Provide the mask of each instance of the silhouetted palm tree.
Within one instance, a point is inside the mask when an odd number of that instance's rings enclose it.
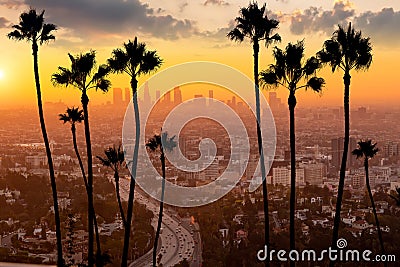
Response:
[[[272,42],[277,42],[281,40],[279,34],[271,35],[274,30],[278,28],[279,21],[272,19],[268,19],[266,12],[266,4],[259,8],[257,2],[250,2],[247,8],[245,6],[239,10],[240,16],[235,19],[236,23],[236,27],[227,34],[228,38],[242,43],[245,37],[250,39],[253,45],[254,69],[255,93],[257,128],[258,146],[260,158],[261,173],[263,182],[262,183],[264,206],[265,230],[265,244],[269,246],[269,218],[267,185],[263,151],[262,136],[261,129],[259,124],[261,120],[260,110],[258,68],[259,42],[264,41],[267,48]]]
[[[369,159],[373,158],[379,150],[380,149],[376,148],[376,143],[372,143],[372,141],[370,140],[362,140],[358,142],[358,148],[354,149],[352,152],[353,156],[354,154],[357,158],[363,158],[364,160],[364,166],[366,178],[366,185],[371,204],[372,207],[378,233],[378,236],[381,248],[382,255],[385,255],[385,251],[384,246],[381,230],[379,222],[373,197],[371,190],[369,176],[369,165],[368,163]]]
[[[142,75],[148,74],[157,69],[161,66],[162,61],[157,54],[156,51],[147,51],[145,43],[138,43],[136,36],[133,42],[129,40],[128,43],[124,43],[124,49],[118,48],[113,50],[112,57],[108,60],[108,64],[110,67],[112,72],[117,73],[127,73],[131,78],[130,83],[132,91],[134,113],[135,119],[135,130],[136,128],[134,150],[132,162],[130,187],[129,191],[127,212],[124,239],[124,243],[121,264],[122,267],[127,267],[127,262],[129,247],[129,243],[131,232],[132,215],[133,211],[135,185],[136,183],[136,173],[140,134],[140,120],[137,96],[138,78]]]
[[[87,161],[88,165],[87,170],[88,174],[87,179],[88,205],[88,232],[89,236],[88,253],[88,263],[90,267],[94,265],[93,250],[93,224],[94,220],[93,189],[92,152],[91,147],[88,106],[89,100],[87,93],[88,90],[93,89],[99,89],[104,92],[107,92],[111,84],[106,78],[109,73],[109,67],[106,65],[100,65],[96,73],[94,73],[96,63],[95,56],[95,51],[91,51],[86,53],[75,56],[68,54],[71,61],[71,68],[58,67],[59,72],[52,75],[52,82],[56,85],[73,86],[77,88],[82,92],[81,101],[83,109],[86,145],[87,153]]]
[[[323,64],[329,64],[331,67],[333,72],[339,69],[343,70],[344,74],[343,78],[344,82],[344,111],[345,123],[343,152],[340,170],[338,192],[332,239],[332,248],[336,247],[338,236],[340,221],[340,217],[341,207],[344,189],[344,185],[350,132],[350,115],[349,104],[350,82],[351,78],[350,73],[351,69],[360,70],[367,70],[370,66],[372,62],[372,49],[370,39],[362,37],[361,31],[355,31],[350,22],[347,31],[341,26],[335,31],[330,39],[325,41],[322,50],[318,52],[318,57]]]
[[[119,176],[120,169],[123,165],[125,160],[124,156],[124,152],[121,149],[121,145],[117,148],[114,146],[107,148],[104,152],[106,157],[104,158],[97,156],[97,157],[101,162],[104,166],[111,168],[114,172],[114,178],[116,186],[116,195],[122,220],[124,225],[125,228],[126,226],[126,219],[122,204],[120,195],[119,182],[120,177]]]
[[[163,206],[165,187],[165,158],[164,149],[168,151],[172,151],[176,147],[177,143],[175,140],[175,136],[169,138],[167,133],[165,132],[160,135],[155,135],[146,143],[146,147],[153,152],[159,151],[160,155],[160,159],[162,168],[162,187],[160,203],[160,207],[157,227],[154,244],[153,253],[153,267],[157,266],[156,265],[156,260],[157,248],[160,232],[162,220],[163,210]]]
[[[86,193],[88,194],[88,186],[87,179],[85,171],[83,164],[78,148],[76,138],[76,128],[75,123],[81,123],[84,119],[83,110],[79,110],[79,108],[73,108],[67,108],[66,113],[62,114],[59,114],[59,119],[65,123],[69,122],[71,125],[71,129],[73,141],[74,150],[77,157],[80,168],[84,182],[85,186]],[[98,225],[96,216],[94,216],[94,226],[96,237],[97,251],[96,256],[97,262],[96,266],[104,266],[101,262],[102,257],[99,233]],[[93,210],[93,214],[95,214],[95,210]]]
[[[296,200],[295,187],[296,189],[296,176],[295,143],[295,113],[294,113],[297,102],[295,94],[297,90],[304,88],[307,90],[309,88],[316,92],[321,92],[323,86],[325,82],[323,78],[319,78],[314,76],[310,78],[311,75],[315,75],[316,71],[321,67],[319,60],[314,56],[304,61],[304,41],[300,41],[294,44],[289,43],[283,51],[277,47],[274,48],[273,54],[275,63],[270,65],[268,69],[260,73],[261,77],[260,79],[262,84],[266,86],[271,86],[275,87],[282,86],[289,90],[288,104],[290,113],[290,141],[291,163],[291,180],[290,203],[290,249],[295,250],[295,225],[294,216]],[[301,86],[297,84],[303,80],[307,82]]]
[[[83,111],[78,109],[80,108],[76,108],[72,107],[73,108],[67,108],[66,113],[62,114],[59,114],[59,118],[64,124],[66,123],[70,123],[71,125],[71,130],[73,142],[74,150],[78,160],[85,186],[87,189],[87,181],[85,172],[82,160],[78,149],[76,135],[76,123],[80,123],[84,120]]]
[[[21,41],[25,40],[32,43],[33,59],[34,72],[36,88],[38,109],[41,128],[43,138],[47,157],[53,198],[56,231],[57,253],[57,265],[62,266],[64,262],[62,254],[62,249],[61,230],[58,203],[57,190],[53,164],[49,142],[46,129],[43,111],[40,81],[39,77],[38,56],[39,45],[41,45],[55,39],[53,32],[58,28],[53,24],[44,23],[44,10],[40,14],[36,14],[36,10],[31,8],[28,12],[24,12],[20,15],[19,24],[11,26],[16,29],[8,34],[8,38],[18,40],[16,41]]]

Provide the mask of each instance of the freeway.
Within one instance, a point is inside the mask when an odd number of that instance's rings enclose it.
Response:
[[[166,207],[163,214],[162,231],[160,235],[160,240],[158,248],[158,256],[162,254],[160,263],[164,266],[173,266],[184,259],[191,261],[194,251],[195,253],[196,243],[194,237],[193,238],[194,233],[189,226],[182,226],[182,221],[179,217],[172,215]],[[158,218],[159,206],[157,201],[147,198],[138,191],[135,191],[135,200],[142,204],[145,204],[148,209],[155,215],[152,222],[152,226],[156,228]],[[152,265],[152,250],[147,253],[129,265],[131,267],[147,267]],[[121,197],[127,201],[129,189],[129,180],[125,179],[120,179],[120,183]]]

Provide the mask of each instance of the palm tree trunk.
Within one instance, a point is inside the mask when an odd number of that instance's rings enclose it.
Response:
[[[157,253],[158,242],[160,234],[160,232],[162,221],[164,199],[165,187],[165,158],[162,146],[161,149],[161,155],[160,157],[162,165],[162,189],[161,194],[160,207],[158,221],[156,233],[154,242],[153,255],[153,267],[156,267],[157,265],[156,259]]]
[[[265,223],[264,224],[264,231],[265,245],[269,246],[270,237],[269,236],[269,217],[268,196],[267,187],[266,172],[265,167],[263,150],[262,135],[260,125],[261,121],[260,108],[260,98],[258,72],[258,64],[259,44],[256,38],[253,41],[254,72],[255,88],[256,107],[257,131],[257,135],[258,147],[260,158],[260,162],[262,181],[263,200],[264,216]],[[268,266],[268,261],[266,261],[266,266]]]
[[[33,55],[33,60],[35,80],[36,85],[37,99],[38,109],[41,128],[43,138],[48,162],[50,180],[51,184],[53,200],[54,211],[56,231],[57,255],[57,266],[63,266],[64,262],[62,252],[61,224],[60,219],[58,204],[58,200],[56,182],[51,152],[45,124],[42,103],[41,90],[39,77],[38,62],[38,44],[34,40],[32,45]]]
[[[290,199],[290,250],[295,250],[295,218],[296,196],[296,161],[295,157],[296,153],[295,148],[295,115],[294,110],[295,112],[295,107],[297,103],[295,95],[295,89],[291,88],[290,93],[288,100],[289,109],[290,113],[290,146],[291,168],[291,177],[290,184],[291,182]],[[295,261],[290,261],[290,266],[295,266]]]
[[[133,77],[131,80],[131,85],[133,97],[133,102],[135,121],[135,127],[136,131],[134,151],[133,155],[131,173],[130,190],[129,188],[128,204],[126,218],[126,224],[124,236],[124,243],[122,256],[121,263],[121,267],[127,267],[128,254],[130,237],[131,231],[131,226],[133,214],[134,194],[136,182],[136,174],[138,154],[139,147],[140,131],[140,123],[139,110],[137,96],[137,80]]]
[[[333,230],[332,241],[331,247],[336,249],[337,244],[340,222],[340,217],[344,188],[345,175],[347,160],[349,141],[350,129],[349,106],[349,99],[350,83],[351,77],[347,69],[343,78],[345,87],[344,92],[344,102],[345,130],[343,150],[339,179],[338,193],[337,198],[336,207]],[[330,267],[334,266],[334,262],[332,260],[330,263]]]
[[[87,187],[88,203],[88,261],[88,266],[93,267],[94,263],[93,242],[94,244],[93,228],[93,224],[95,213],[94,215],[93,194],[93,180],[92,159],[92,155],[90,134],[89,121],[88,107],[89,99],[87,95],[85,89],[82,93],[81,101],[84,113],[84,121],[86,144],[87,153],[88,173],[87,181],[88,185]]]
[[[71,129],[73,140],[73,144],[75,153],[77,157],[78,161],[81,171],[85,186],[85,189],[88,196],[88,184],[86,175],[82,160],[79,153],[77,144],[76,135],[76,129],[75,124],[72,124]],[[96,238],[97,250],[96,255],[97,261],[96,266],[101,267],[99,266],[103,266],[101,261],[99,260],[102,254],[101,251],[101,247],[98,227],[96,215],[95,217],[94,215],[93,220]],[[93,214],[95,214],[94,206],[93,204],[92,209]]]
[[[76,135],[76,129],[75,124],[72,124],[71,129],[73,141],[74,151],[78,160],[78,161],[82,175],[84,181],[85,187],[86,191],[88,186],[88,185],[86,176],[82,160],[80,156],[80,155],[77,144]]]
[[[126,226],[126,220],[122,204],[120,194],[119,179],[119,175],[117,171],[114,172],[114,177],[116,184],[116,194],[119,208],[124,227]]]
[[[343,196],[344,188],[345,175],[347,160],[348,151],[349,143],[350,128],[349,101],[349,97],[350,85],[351,77],[347,69],[343,78],[345,87],[344,92],[344,102],[345,130],[343,150],[341,165],[339,177],[338,194],[337,198],[335,215],[334,222],[333,230],[331,247],[336,249],[337,245],[338,235],[339,233],[340,219],[341,208]],[[334,261],[330,261],[330,267],[334,267]]]
[[[367,189],[374,215],[377,229],[378,233],[379,242],[380,242],[381,251],[382,255],[385,255],[385,251],[384,246],[380,225],[376,211],[376,209],[373,197],[371,190],[369,178],[369,174],[368,159],[369,158],[365,157],[364,164],[366,179],[366,183]],[[384,265],[387,266],[387,264]]]

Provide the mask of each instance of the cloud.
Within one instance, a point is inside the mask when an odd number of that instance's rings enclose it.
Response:
[[[399,29],[400,23],[400,11],[396,11],[392,8],[383,8],[382,10],[377,12],[373,12],[369,11],[361,14],[355,18],[355,27],[362,29],[364,34],[372,37],[372,43],[377,43],[392,46],[394,45],[397,46],[400,44],[400,33]]]
[[[22,6],[25,5],[24,1],[22,0],[0,0],[0,6],[4,6],[10,9],[17,9]]]
[[[229,6],[230,5],[229,3],[222,0],[206,0],[203,4],[204,6],[211,5],[225,6]]]
[[[9,21],[4,17],[0,17],[0,28],[8,28],[9,26]]]
[[[337,24],[346,24],[347,20],[355,15],[355,11],[352,5],[349,1],[336,1],[332,10],[327,11],[320,8],[315,7],[311,7],[302,11],[295,12],[295,13],[290,15],[290,30],[293,34],[300,35],[307,33],[320,32],[326,33],[330,35],[334,29]]]
[[[26,0],[27,5],[46,10],[46,20],[59,26],[74,30],[75,33],[81,37],[108,35],[119,35],[128,33],[134,36],[138,32],[158,38],[172,40],[192,35],[195,31],[195,26],[193,21],[186,19],[178,19],[170,15],[160,14],[160,10],[150,8],[147,4],[143,4],[138,0],[115,0],[113,1],[105,0]]]

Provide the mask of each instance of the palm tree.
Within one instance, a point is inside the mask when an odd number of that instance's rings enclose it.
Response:
[[[90,267],[94,265],[93,250],[93,224],[94,220],[93,189],[92,155],[90,134],[88,106],[89,100],[87,93],[88,89],[99,89],[104,92],[107,92],[111,84],[106,78],[109,73],[109,67],[106,65],[100,65],[97,72],[93,73],[96,64],[95,55],[95,51],[91,51],[86,53],[75,56],[68,54],[71,61],[71,68],[58,67],[59,72],[52,75],[52,81],[54,85],[63,85],[67,87],[71,85],[77,88],[82,92],[81,101],[83,109],[87,157],[87,173],[88,171],[87,180],[88,208],[88,233],[89,237],[88,254],[88,263]]]
[[[83,110],[79,110],[79,108],[67,108],[66,113],[62,114],[59,114],[59,118],[64,124],[68,122],[71,124],[71,130],[73,142],[74,149],[80,168],[84,182],[86,192],[88,193],[88,186],[87,179],[85,171],[81,157],[78,149],[76,135],[76,123],[81,123],[84,119]],[[96,216],[94,216],[94,226],[96,237],[97,252],[96,255],[97,262],[96,266],[103,266],[102,261],[102,257],[100,241],[98,225]],[[93,215],[95,212],[93,209]]]
[[[83,111],[78,108],[77,108],[71,107],[73,108],[67,108],[66,113],[62,114],[59,114],[59,120],[63,121],[64,125],[66,123],[70,123],[74,149],[75,153],[77,157],[78,161],[84,181],[85,187],[86,189],[87,187],[87,180],[82,160],[78,149],[76,135],[76,123],[80,123],[84,120]]]
[[[116,186],[116,194],[120,212],[121,216],[124,226],[126,226],[126,219],[122,204],[120,195],[119,182],[119,175],[120,169],[123,165],[125,160],[124,156],[124,152],[121,149],[121,145],[117,148],[116,149],[115,146],[107,148],[104,152],[106,157],[104,158],[97,156],[97,157],[101,162],[104,166],[111,168],[114,172],[114,178]]]
[[[372,141],[370,140],[362,140],[358,142],[358,147],[352,151],[353,156],[354,154],[357,158],[363,158],[364,160],[364,166],[366,178],[366,185],[368,193],[372,207],[378,233],[379,243],[380,241],[381,251],[382,255],[385,255],[385,251],[384,246],[381,230],[379,222],[373,197],[371,190],[369,178],[369,165],[368,163],[369,159],[373,158],[379,150],[380,149],[376,148],[376,143],[372,143]]]
[[[241,8],[239,12],[240,16],[235,19],[236,23],[235,28],[228,33],[227,36],[230,40],[234,40],[240,42],[246,37],[250,39],[253,46],[254,68],[255,93],[256,111],[257,127],[258,147],[259,151],[262,180],[263,198],[264,202],[265,234],[265,244],[269,246],[269,235],[268,198],[266,176],[263,151],[262,136],[260,125],[260,110],[258,68],[259,42],[264,41],[267,48],[271,43],[280,41],[281,37],[277,34],[271,35],[274,30],[278,28],[279,21],[272,19],[268,19],[266,12],[266,3],[260,8],[256,2],[250,2],[247,8],[245,7]]]
[[[304,41],[300,41],[295,44],[289,43],[283,51],[277,47],[274,48],[273,53],[275,63],[270,65],[268,69],[260,73],[261,77],[261,83],[265,86],[270,86],[274,87],[283,86],[289,90],[288,104],[290,113],[290,140],[291,162],[291,180],[290,203],[290,249],[295,250],[295,225],[294,217],[296,198],[295,190],[296,186],[295,134],[295,113],[294,113],[297,102],[295,95],[296,91],[303,88],[307,90],[309,88],[316,92],[321,92],[323,86],[325,82],[323,78],[311,77],[321,66],[319,60],[314,56],[304,61]],[[303,80],[307,82],[302,85],[298,85],[298,83]]]
[[[344,82],[344,115],[345,119],[344,126],[344,141],[342,158],[339,177],[339,182],[335,216],[334,221],[334,225],[332,239],[332,247],[335,248],[337,243],[340,221],[341,206],[343,197],[345,176],[346,167],[349,143],[350,129],[350,116],[349,103],[350,83],[351,79],[350,72],[352,69],[359,70],[367,70],[370,66],[372,62],[372,49],[370,39],[362,37],[361,31],[355,31],[350,22],[347,31],[343,27],[339,25],[337,30],[333,33],[331,39],[325,41],[322,50],[317,53],[318,56],[322,64],[329,64],[334,72],[339,69],[343,70],[344,74],[343,78]],[[331,266],[334,265],[332,261]]]
[[[112,57],[108,59],[108,64],[112,72],[117,73],[127,73],[131,78],[130,82],[133,98],[133,104],[135,120],[135,130],[136,128],[134,150],[132,163],[130,187],[129,191],[126,224],[124,238],[124,243],[121,264],[122,267],[126,267],[127,265],[132,218],[134,198],[134,194],[136,182],[136,171],[139,146],[140,132],[140,120],[137,96],[138,78],[142,75],[148,74],[157,69],[161,66],[162,61],[157,54],[156,51],[147,51],[145,43],[138,43],[136,36],[133,42],[129,40],[128,43],[124,43],[124,49],[118,48],[113,50]]]
[[[53,200],[56,229],[57,255],[57,265],[62,266],[64,262],[62,253],[61,227],[58,204],[57,190],[52,157],[43,113],[41,90],[39,75],[38,56],[39,45],[41,45],[55,39],[53,32],[57,30],[57,26],[53,24],[44,23],[44,10],[40,14],[36,14],[36,10],[31,8],[28,12],[24,12],[20,15],[19,24],[11,26],[16,30],[9,33],[7,37],[18,41],[22,41],[24,40],[32,44],[34,73],[35,79],[37,98],[37,102],[40,122],[42,134],[45,146],[49,169],[49,173],[51,184]]]
[[[160,203],[160,207],[157,227],[154,244],[153,253],[153,267],[157,266],[156,265],[156,260],[157,248],[160,232],[162,220],[163,210],[163,206],[165,187],[165,158],[164,149],[168,151],[172,151],[176,147],[177,143],[175,140],[175,136],[169,138],[167,133],[165,132],[160,135],[155,135],[146,143],[146,147],[153,152],[159,150],[162,169],[162,187]]]

